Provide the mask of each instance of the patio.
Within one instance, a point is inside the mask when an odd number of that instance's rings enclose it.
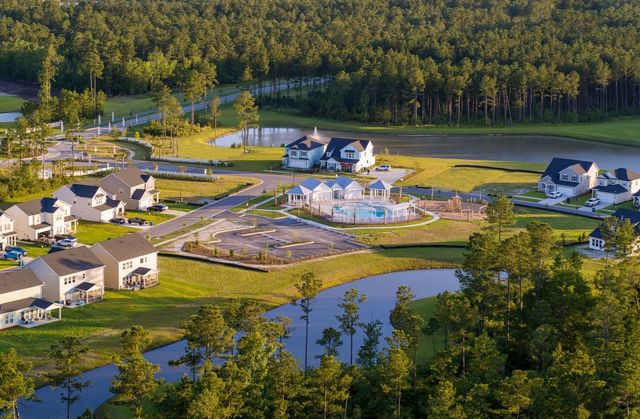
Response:
[[[159,271],[143,267],[139,267],[129,274],[123,278],[123,288],[129,290],[137,290],[155,286],[159,284]]]
[[[104,286],[99,284],[95,284],[87,282],[84,282],[64,293],[65,301],[65,306],[72,308],[101,301],[104,297]]]

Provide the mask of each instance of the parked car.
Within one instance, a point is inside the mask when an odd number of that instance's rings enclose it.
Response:
[[[57,244],[55,244],[51,246],[48,252],[49,253],[54,253],[60,251],[67,250],[63,247],[57,246]]]
[[[156,204],[147,208],[147,211],[150,212],[161,212],[166,210],[170,208],[165,204],[161,203],[157,203],[159,204]]]
[[[27,252],[25,249],[18,246],[9,246],[5,248],[5,252],[14,252],[19,253],[22,257],[27,256]]]
[[[562,193],[558,191],[554,191],[547,193],[547,196],[551,198],[558,198],[562,196]]]
[[[63,248],[71,248],[75,246],[75,242],[71,241],[73,240],[68,240],[64,239],[66,240],[61,240],[55,243],[54,246],[60,247]]]
[[[134,218],[129,218],[128,221],[129,224],[136,224],[142,226],[150,225],[149,221],[146,220],[139,217],[132,217]]]
[[[379,166],[374,170],[379,171],[389,171],[391,170],[391,166],[386,164],[384,164]]]
[[[585,206],[589,207],[593,207],[598,205],[601,202],[599,198],[593,197],[592,197],[585,202]]]
[[[115,217],[117,218],[112,218],[109,222],[114,224],[118,224],[123,225],[121,224],[126,224],[127,220],[125,218],[119,217]]]
[[[17,260],[15,261],[21,260],[23,256],[19,253],[14,251],[8,251],[10,252],[5,252],[3,256],[3,259],[10,260]]]
[[[44,236],[46,237],[41,237],[36,240],[36,245],[40,247],[48,247],[54,244],[56,240],[54,238]]]
[[[54,236],[55,240],[60,241],[66,240],[67,241],[73,242],[74,245],[77,244],[77,237],[74,236],[70,234],[59,234],[61,235],[56,235]]]

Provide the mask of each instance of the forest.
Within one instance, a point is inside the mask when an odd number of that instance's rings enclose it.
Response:
[[[95,103],[98,90],[110,95],[150,92],[158,83],[181,89],[196,86],[202,91],[216,84],[250,80],[258,84],[267,80],[329,78],[330,82],[301,92],[299,99],[283,101],[275,95],[261,99],[259,104],[286,108],[309,115],[379,124],[505,124],[550,121],[598,121],[614,115],[637,114],[640,110],[640,6],[636,2],[599,0],[326,0],[217,0],[196,2],[156,0],[110,0],[70,2],[31,0],[7,0],[0,2],[0,75],[9,78],[51,84],[56,88],[89,93]]]

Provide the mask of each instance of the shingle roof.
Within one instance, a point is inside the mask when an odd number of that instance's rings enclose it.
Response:
[[[42,308],[40,309],[46,310],[53,306],[60,306],[60,305],[38,298],[26,298],[14,301],[13,301],[0,305],[0,314],[12,312],[32,307]]]
[[[34,215],[42,213],[53,213],[59,208],[55,205],[59,202],[63,202],[55,198],[44,197],[44,198],[36,199],[16,204],[16,206],[28,215]]]
[[[316,136],[311,135],[307,135],[296,140],[286,146],[286,148],[300,150],[313,150],[327,145],[327,139]]]
[[[609,185],[603,186],[601,185],[594,188],[598,191],[605,193],[619,194],[628,192],[628,189],[627,189],[622,186],[617,184],[612,184],[614,185]]]
[[[549,164],[541,177],[549,176],[555,183],[559,183],[559,172],[570,167],[579,174],[588,172],[595,163],[593,162],[569,159],[554,157]],[[576,183],[563,181],[565,182],[560,184],[567,184],[567,186],[573,186],[578,184]]]
[[[138,200],[140,200],[144,195],[146,191],[145,189],[135,189],[131,196],[131,199]]]
[[[99,246],[109,253],[112,257],[118,261],[122,261],[158,252],[157,249],[152,245],[140,234],[136,233],[126,235],[101,242],[94,246]]]
[[[351,161],[357,162],[357,160],[351,159],[340,159],[339,151],[350,145],[354,147],[358,151],[362,151],[366,149],[370,143],[370,140],[358,139],[332,138],[331,139],[328,144],[326,151],[320,160],[328,160],[329,158],[333,158],[338,161],[352,162]]]
[[[90,198],[94,197],[101,187],[95,185],[81,184],[75,183],[71,185],[70,184],[69,189],[77,196],[85,198]]]
[[[14,269],[12,270],[6,270],[0,271],[0,294],[11,292],[43,285],[42,283],[32,271],[25,269]]]
[[[615,178],[620,180],[627,181],[635,180],[640,179],[640,173],[638,173],[626,168],[618,168],[613,171]]]
[[[321,189],[330,190],[330,188],[322,182],[316,179],[312,178],[307,178],[299,185],[301,186],[308,189],[308,190],[313,191],[317,189]]]
[[[308,189],[300,185],[297,185],[286,192],[289,195],[305,195],[310,193],[311,191]]]
[[[137,168],[133,167],[114,172],[108,176],[115,176],[130,187],[134,187],[143,183],[146,183],[151,176],[143,172]]]
[[[377,180],[368,185],[369,190],[390,190],[392,187],[392,185],[380,179]]]
[[[88,247],[84,246],[80,246],[49,254],[39,257],[44,262],[59,276],[64,276],[104,266],[104,264],[92,253]]]
[[[89,291],[94,288],[99,287],[101,287],[99,285],[94,283],[88,282],[83,282],[74,287],[74,289],[84,291]]]

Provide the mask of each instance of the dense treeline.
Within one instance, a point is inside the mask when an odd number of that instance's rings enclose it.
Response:
[[[380,321],[361,322],[359,308],[366,297],[354,289],[346,291],[339,304],[341,311],[316,342],[325,349],[317,367],[308,367],[307,350],[301,363],[283,348],[291,331],[289,318],[266,319],[258,303],[234,300],[223,305],[205,305],[181,324],[186,352],[172,364],[186,366],[190,372],[177,383],[161,383],[154,376],[159,368],[143,358],[142,352],[149,344],[149,334],[138,325],[122,332],[122,347],[111,389],[117,402],[129,406],[136,417],[151,417],[150,406],[164,418],[353,418],[396,417],[463,418],[526,417],[537,418],[638,417],[640,413],[640,294],[638,257],[631,256],[635,235],[631,223],[610,217],[602,229],[607,246],[604,267],[591,279],[582,274],[582,258],[562,252],[549,225],[534,221],[521,233],[509,231],[515,220],[512,203],[500,196],[488,209],[489,228],[471,236],[463,265],[457,273],[462,291],[439,294],[435,316],[426,322],[414,312],[411,290],[401,285],[396,293],[396,303],[389,316],[394,332],[382,343]],[[80,403],[83,383],[78,377],[77,359],[87,348],[74,337],[66,337],[51,348],[57,365],[47,374],[53,384],[67,390],[60,399],[68,404]],[[24,369],[13,351],[0,355],[0,387],[13,391],[0,393],[0,409],[13,410],[19,397],[27,397],[33,391],[32,382],[23,378]],[[308,324],[317,321],[314,305],[322,284],[312,273],[304,273],[296,285],[301,319]],[[427,341],[436,355],[425,363],[416,361],[420,334],[434,337]],[[365,334],[361,348],[354,348],[351,341],[355,333]],[[350,361],[341,363],[335,356],[343,345]]]
[[[15,78],[37,81],[52,45],[56,52],[54,85],[78,91],[88,89],[94,96],[98,88],[110,94],[146,92],[159,82],[174,86],[202,85],[202,80],[228,82],[249,78],[258,82],[270,79],[332,75],[331,88],[311,92],[309,99],[296,104],[308,114],[389,124],[408,123],[500,123],[600,119],[611,113],[637,113],[640,109],[640,6],[634,2],[594,0],[499,0],[484,2],[473,0],[332,0],[319,2],[304,0],[219,0],[202,2],[147,0],[138,1],[110,0],[72,4],[35,0],[7,0],[0,3],[0,74]]]

